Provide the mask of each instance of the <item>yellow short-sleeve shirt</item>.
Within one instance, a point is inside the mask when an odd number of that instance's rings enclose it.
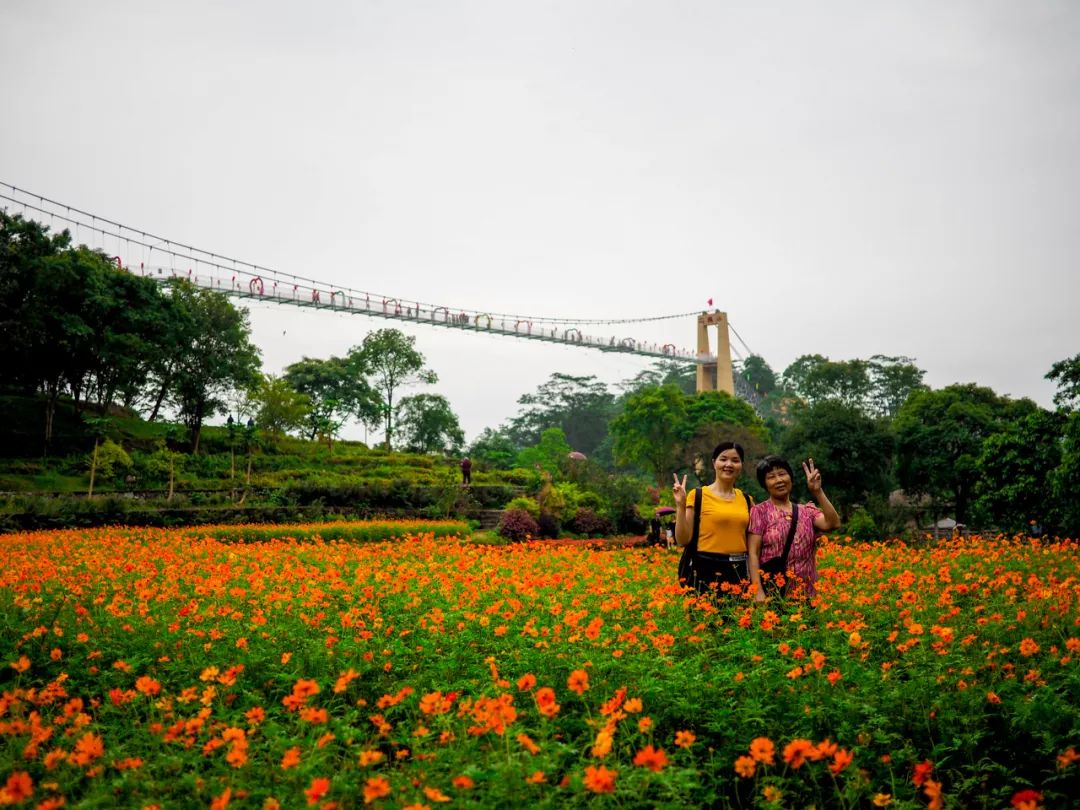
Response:
[[[698,542],[698,550],[708,553],[729,554],[738,554],[747,553],[746,533],[749,522],[749,512],[746,499],[741,490],[735,488],[732,500],[722,499],[713,493],[709,487],[702,487],[703,501]],[[696,508],[696,489],[687,493],[686,507]]]

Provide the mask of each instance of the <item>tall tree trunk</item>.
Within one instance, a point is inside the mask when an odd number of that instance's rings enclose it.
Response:
[[[156,420],[166,395],[169,381],[167,374],[161,384],[154,406],[150,415],[147,420],[151,422]]]
[[[87,496],[90,499],[93,495],[93,490],[95,481],[98,453],[99,441],[96,437],[92,455],[90,473],[89,484]]]

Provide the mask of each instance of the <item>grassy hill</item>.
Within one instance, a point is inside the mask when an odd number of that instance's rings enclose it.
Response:
[[[43,406],[37,399],[7,396],[0,400],[0,529],[126,522],[158,525],[259,520],[299,520],[385,516],[439,517],[476,516],[485,509],[499,509],[516,496],[539,485],[536,473],[525,471],[497,471],[474,467],[472,487],[461,489],[459,459],[384,451],[346,440],[328,444],[222,427],[204,427],[199,455],[189,454],[182,427],[168,423],[150,423],[130,413],[93,414],[106,420],[99,445],[92,499],[88,498],[95,437],[70,401],[62,402],[55,419],[54,436],[46,454],[42,439]]]

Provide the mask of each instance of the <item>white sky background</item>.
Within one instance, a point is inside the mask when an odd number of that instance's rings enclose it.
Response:
[[[972,381],[1049,406],[1054,387],[1042,378],[1053,362],[1080,352],[1080,227],[1080,5],[1073,2],[744,3],[626,2],[147,2],[8,0],[0,5],[0,179],[105,217],[218,253],[326,282],[464,309],[561,317],[632,318],[703,309],[711,296],[750,346],[780,372],[801,353],[847,359],[881,353],[913,356],[933,387]],[[470,438],[516,413],[516,400],[558,370],[617,382],[650,365],[647,359],[266,304],[250,307],[254,335],[269,373],[301,358],[343,354],[368,331],[390,325],[414,335]],[[694,319],[582,331],[695,347]]]

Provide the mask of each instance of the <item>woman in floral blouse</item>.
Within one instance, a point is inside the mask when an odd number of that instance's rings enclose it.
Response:
[[[792,518],[791,492],[793,487],[793,471],[787,461],[778,456],[771,455],[765,457],[756,467],[757,480],[768,491],[769,499],[755,505],[751,511],[748,532],[748,568],[751,581],[756,588],[755,601],[765,601],[766,595],[761,579],[760,564],[782,556]],[[811,599],[815,594],[814,584],[818,578],[816,566],[816,539],[819,534],[840,527],[840,519],[835,509],[823,492],[820,471],[815,468],[813,458],[802,464],[807,480],[807,488],[818,505],[799,505],[798,524],[788,557],[786,578],[800,580]]]

